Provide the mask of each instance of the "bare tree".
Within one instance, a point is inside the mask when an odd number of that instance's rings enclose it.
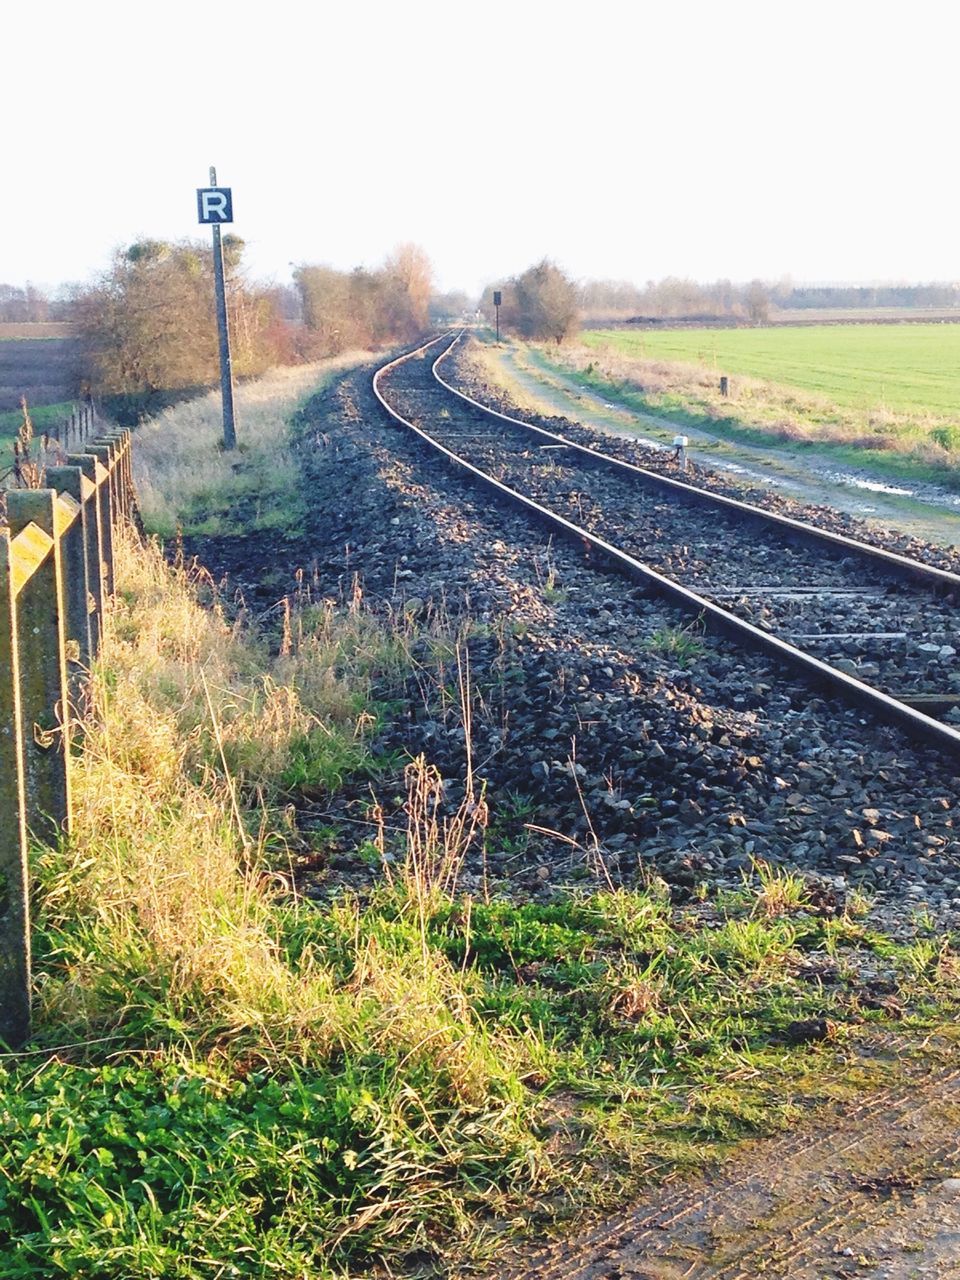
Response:
[[[770,308],[770,294],[766,285],[760,279],[754,279],[746,288],[744,295],[744,304],[747,316],[754,325],[762,325],[768,321]]]
[[[571,280],[554,264],[545,259],[523,273],[512,282],[516,301],[516,325],[523,337],[542,340],[551,339],[559,344],[576,331],[579,321],[578,293]]]
[[[408,244],[398,247],[379,270],[370,271],[360,267],[348,273],[324,266],[302,265],[295,270],[294,279],[302,301],[303,319],[307,336],[306,349],[313,356],[331,354],[349,347],[370,346],[415,338],[428,327],[430,302],[432,294],[432,267],[424,251],[416,246]]]
[[[415,338],[427,328],[429,323],[429,304],[432,291],[432,266],[425,252],[415,244],[407,243],[397,247],[385,262],[383,272],[385,279],[388,322],[392,336],[406,340]]]

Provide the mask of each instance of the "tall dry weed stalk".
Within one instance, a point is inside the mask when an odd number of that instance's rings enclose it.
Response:
[[[34,451],[35,433],[26,398],[22,396],[20,402],[22,420],[13,444],[14,458],[13,474],[17,488],[40,489],[44,482],[44,467],[39,451],[35,456]]]
[[[472,749],[471,694],[468,657],[465,647],[457,645],[458,686],[466,753],[464,795],[456,811],[444,814],[444,781],[438,769],[419,754],[405,769],[406,803],[405,854],[398,876],[394,875],[388,862],[383,862],[388,882],[402,891],[404,899],[416,908],[421,927],[421,935],[425,949],[427,918],[440,902],[454,896],[466,856],[477,843],[483,843],[489,819],[484,783],[477,787],[473,766]]]

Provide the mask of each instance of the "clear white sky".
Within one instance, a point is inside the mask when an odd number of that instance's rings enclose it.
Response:
[[[142,235],[173,239],[196,234],[195,194],[212,162],[234,191],[235,231],[249,242],[248,265],[261,278],[289,279],[289,263],[376,264],[398,241],[416,240],[432,257],[441,287],[471,289],[549,255],[575,276],[644,280],[674,273],[699,278],[837,280],[960,279],[960,204],[958,200],[960,7],[928,0],[579,0],[448,0],[223,3],[50,0],[7,7],[2,21],[4,114],[0,157],[6,182],[0,227],[0,282],[51,284],[88,277],[106,266],[113,248]]]

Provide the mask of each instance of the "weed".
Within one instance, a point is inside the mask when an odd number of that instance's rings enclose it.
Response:
[[[860,919],[867,915],[871,906],[870,898],[865,892],[854,885],[847,890],[845,904],[845,915],[852,920]]]
[[[755,913],[769,919],[794,913],[808,903],[808,890],[803,878],[795,872],[773,866],[762,859],[753,859],[753,867],[759,884],[754,909]]]
[[[559,576],[555,565],[552,559],[552,555],[548,554],[545,565],[542,565],[538,557],[534,563],[534,570],[541,587],[544,599],[547,603],[555,605],[564,603],[568,599],[568,594],[558,586]]]
[[[702,629],[695,623],[681,627],[677,626],[665,626],[658,629],[652,634],[647,642],[647,647],[650,652],[660,654],[673,660],[678,667],[685,668],[703,654],[705,646],[701,637]]]
[[[557,586],[558,577],[555,568],[551,566],[543,586],[543,595],[546,602],[555,605],[565,603],[568,598],[568,593]]]

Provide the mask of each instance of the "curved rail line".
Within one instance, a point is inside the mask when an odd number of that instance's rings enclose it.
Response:
[[[437,371],[440,363],[449,357],[464,335],[462,331],[434,363],[433,374],[438,383],[448,392],[480,411],[499,420],[563,445],[571,450],[619,469],[684,500],[723,508],[741,516],[778,529],[808,543],[831,546],[882,566],[886,571],[943,591],[960,593],[960,575],[926,565],[906,557],[772,511],[662,475],[595,449],[577,443],[562,435],[512,417],[483,404],[445,381]]]
[[[638,559],[486,473],[397,412],[386,399],[380,387],[380,379],[405,362],[419,356],[451,337],[444,333],[385,364],[373,375],[373,393],[389,416],[420,439],[447,462],[574,543],[591,549],[602,563],[698,618],[707,629],[725,635],[740,645],[774,660],[797,672],[815,688],[862,709],[881,722],[896,725],[914,739],[938,747],[950,757],[960,760],[960,731],[839,670],[773,634],[766,632],[646,565]],[[747,504],[714,494],[630,464],[494,410],[452,387],[438,374],[438,367],[460,340],[462,332],[454,336],[432,365],[432,375],[445,390],[483,413],[630,472],[693,500],[717,503],[748,517],[786,528],[791,535],[829,544],[883,565],[889,571],[928,583],[935,590],[960,591],[959,576]]]

